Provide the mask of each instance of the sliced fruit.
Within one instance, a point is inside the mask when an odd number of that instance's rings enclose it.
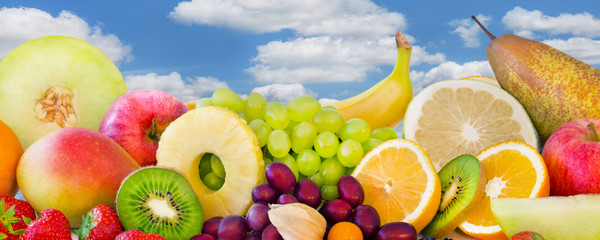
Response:
[[[488,182],[485,189],[486,195],[479,203],[471,213],[459,227],[464,233],[480,239],[507,239],[505,235],[495,219],[490,206],[490,199],[511,197],[514,198],[532,198],[549,196],[550,187],[548,173],[544,161],[538,151],[531,146],[523,142],[517,141],[506,141],[487,148],[475,156],[483,165],[486,171]]]
[[[478,75],[474,75],[476,76],[472,76],[461,78],[459,79],[462,79],[477,80],[489,83],[494,85],[498,87],[500,87],[500,86],[496,79],[484,76]]]
[[[600,217],[600,195],[596,194],[566,196],[555,196],[531,199],[529,198],[500,198],[491,200],[491,209],[494,214],[495,218],[506,235],[510,237],[522,231],[532,231],[538,233],[548,240],[556,239],[554,240],[570,239],[575,240],[600,239]]]
[[[158,167],[147,167],[135,171],[124,180],[119,189],[116,199],[116,207],[121,223],[125,230],[137,229],[147,233],[156,233],[168,239],[189,239],[193,236],[200,234],[203,222],[203,212],[202,207],[193,190],[184,176],[174,170]]]
[[[361,184],[365,193],[365,199],[363,204],[370,205],[376,209],[380,216],[381,225],[391,222],[403,221],[412,224],[418,233],[429,223],[436,213],[439,206],[441,195],[441,189],[439,177],[427,155],[419,145],[412,141],[401,139],[394,139],[382,143],[367,153],[356,167],[352,174]]]
[[[431,84],[416,95],[409,105],[405,118],[403,128],[403,137],[414,141],[421,145],[434,164],[438,171],[450,160],[462,154],[468,154],[475,155],[487,147],[500,142],[510,140],[519,140],[533,146],[538,146],[538,138],[534,127],[526,112],[516,99],[502,89],[490,84],[477,80],[446,80]]]
[[[468,215],[485,195],[485,188],[487,181],[485,170],[479,161],[472,155],[464,154],[452,160],[442,168],[438,174],[441,182],[442,195],[440,204],[437,212],[433,219],[420,234],[426,235],[430,235],[436,238],[441,238],[445,237],[453,231]]]
[[[207,106],[189,111],[171,123],[162,134],[157,152],[157,165],[174,168],[182,172],[186,176],[203,206],[206,219],[218,216],[239,215],[244,215],[252,203],[252,191],[255,186],[263,182],[265,167],[258,141],[254,133],[244,120],[234,112],[221,107]],[[203,171],[200,161],[207,152],[213,154],[221,160],[225,173],[224,182],[218,190],[213,190],[206,185],[201,178],[199,173]]]
[[[0,118],[17,134],[23,149],[27,149],[32,143],[41,137],[57,129],[72,126],[77,126],[97,130],[106,112],[115,99],[127,91],[126,85],[120,72],[110,59],[95,47],[84,41],[76,38],[63,36],[49,36],[35,39],[27,42],[16,48],[3,58],[0,65]]]
[[[398,31],[395,37],[397,48],[397,60],[391,74],[367,90],[357,95],[347,99],[327,104],[336,107],[344,118],[344,122],[354,118],[358,118],[367,121],[372,129],[376,129],[385,126],[394,128],[402,121],[406,108],[411,100],[413,95],[413,89],[410,81],[409,66],[412,48],[407,38]]]
[[[0,196],[14,196],[17,192],[17,184],[16,171],[19,160],[23,152],[21,145],[16,135],[5,123],[0,120]]]

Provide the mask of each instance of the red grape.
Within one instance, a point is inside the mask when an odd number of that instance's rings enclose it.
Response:
[[[329,223],[334,224],[341,221],[345,221],[349,220],[352,214],[352,207],[346,201],[339,199],[333,199],[335,200],[326,201],[320,210],[321,213]]]
[[[316,209],[321,203],[322,198],[320,189],[317,184],[308,179],[301,179],[296,185],[294,189],[294,194],[298,201],[305,204],[310,206]]]
[[[223,240],[240,240],[246,236],[248,229],[245,222],[245,218],[239,215],[230,215],[222,219],[219,225],[218,232],[218,239]]]
[[[404,222],[391,222],[382,226],[379,230],[377,234],[377,240],[417,240],[417,233],[415,228],[411,224]]]
[[[281,194],[290,193],[293,189],[293,188],[296,183],[296,179],[294,174],[288,166],[283,163],[279,162],[272,162],[266,167],[265,172],[265,176],[267,181],[272,188]]]
[[[270,185],[265,183],[266,184],[261,184],[256,186],[253,190],[252,193],[252,198],[254,202],[275,203],[276,199],[277,199],[277,195],[275,191]]]
[[[212,236],[216,239],[218,238],[218,230],[220,223],[223,218],[224,217],[214,217],[209,219],[204,222],[202,228],[201,233],[208,234]]]
[[[261,240],[262,238],[262,233],[260,232],[255,232],[245,237],[244,240]]]
[[[283,240],[282,236],[279,233],[275,226],[271,224],[265,228],[262,234],[262,239],[265,240]]]
[[[366,238],[370,238],[374,237],[377,233],[379,229],[380,225],[380,218],[376,209],[369,205],[360,205],[355,208],[352,218],[352,222],[358,226],[361,230],[363,234]]]
[[[246,215],[246,223],[249,228],[254,231],[258,232],[262,232],[266,226],[270,225],[270,221],[267,213],[269,210],[269,206],[265,203],[259,202],[253,204],[249,209]]]
[[[200,234],[196,235],[190,238],[189,240],[215,240],[215,239],[212,235],[208,234]]]
[[[283,194],[278,198],[277,203],[280,204],[296,203],[298,202],[297,198],[292,195],[288,194]]]
[[[358,181],[352,176],[347,175],[340,178],[337,183],[339,198],[346,201],[354,208],[361,204],[364,200],[364,191],[362,187]]]

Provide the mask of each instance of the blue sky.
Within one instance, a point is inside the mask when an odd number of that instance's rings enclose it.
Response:
[[[244,96],[256,90],[272,101],[286,102],[298,95],[310,95],[319,99],[343,99],[362,92],[389,74],[395,62],[396,52],[393,37],[396,30],[408,36],[413,47],[411,63],[411,79],[415,93],[432,82],[475,75],[494,76],[485,56],[485,48],[490,41],[469,17],[475,14],[496,36],[511,33],[547,43],[595,67],[600,69],[600,5],[591,0],[552,1],[466,1],[316,0],[202,0],[177,1],[141,0],[126,1],[32,0],[0,0],[0,58],[22,43],[37,37],[56,34],[73,36],[86,40],[107,54],[120,69],[129,89],[154,88],[166,91],[185,101],[209,96],[215,88],[227,87]]]

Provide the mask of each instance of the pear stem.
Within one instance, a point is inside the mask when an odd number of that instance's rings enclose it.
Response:
[[[488,36],[491,40],[494,40],[496,37],[487,30],[479,21],[475,16],[471,16],[471,17],[482,29]]]
[[[600,138],[598,133],[596,129],[595,128],[594,124],[590,122],[587,126],[592,132],[592,141],[599,142],[600,142]]]

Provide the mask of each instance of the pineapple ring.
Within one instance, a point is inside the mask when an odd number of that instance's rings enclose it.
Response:
[[[157,152],[157,165],[172,168],[178,170],[187,178],[203,206],[205,220],[217,216],[244,215],[252,203],[251,193],[254,187],[264,181],[264,163],[258,141],[254,133],[244,120],[235,113],[224,108],[211,106],[191,110],[179,117],[166,128],[161,137]],[[218,190],[212,190],[203,183],[199,174],[199,165],[201,157],[206,153],[216,154],[221,160],[226,172],[223,186]]]

